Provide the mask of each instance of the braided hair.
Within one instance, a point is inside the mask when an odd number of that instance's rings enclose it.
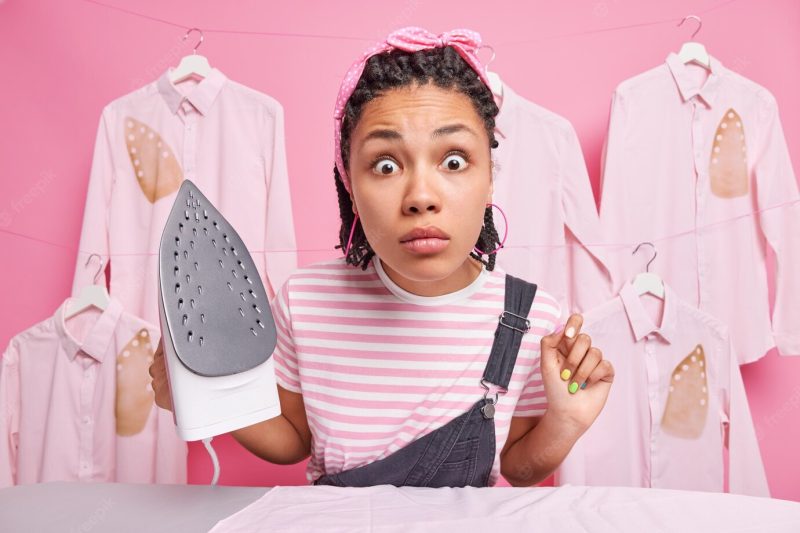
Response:
[[[499,111],[490,90],[473,70],[451,46],[445,46],[411,53],[395,49],[371,57],[367,60],[363,73],[346,105],[342,122],[341,141],[342,161],[349,161],[351,134],[360,118],[364,105],[389,90],[407,86],[413,83],[424,85],[431,82],[439,88],[457,91],[467,96],[482,119],[490,142],[490,148],[496,148],[498,144],[494,134],[495,118]],[[339,233],[339,244],[335,248],[345,249],[355,217],[350,196],[341,179],[338,171],[334,166],[334,176],[337,190],[341,222]],[[359,221],[354,231],[351,246],[345,258],[346,263],[366,269],[374,254]],[[494,225],[491,207],[487,207],[484,213],[484,223],[475,247],[485,252],[495,250],[501,243]],[[496,254],[490,252],[484,260],[484,254],[473,250],[469,255],[484,264],[489,271],[494,269]]]

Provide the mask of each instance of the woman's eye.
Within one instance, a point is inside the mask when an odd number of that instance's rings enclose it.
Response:
[[[451,171],[455,171],[464,170],[468,165],[467,161],[463,156],[456,154],[449,154],[445,159],[443,163],[446,168]]]
[[[393,160],[389,159],[381,159],[374,165],[373,170],[377,173],[383,175],[389,175],[393,174],[398,170],[398,166]]]

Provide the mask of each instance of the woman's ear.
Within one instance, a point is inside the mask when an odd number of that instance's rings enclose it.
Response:
[[[358,215],[357,207],[355,201],[354,196],[352,192],[349,193],[353,213],[355,214],[353,215]]]

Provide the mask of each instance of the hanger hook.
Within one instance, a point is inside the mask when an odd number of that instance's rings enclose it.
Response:
[[[486,44],[482,44],[479,48],[479,50],[484,48],[488,48],[492,53],[492,55],[488,62],[484,65],[484,69],[488,70],[489,65],[494,61],[496,57],[496,53],[494,49],[491,45]]]
[[[94,253],[90,255],[89,256],[85,264],[88,268],[89,262],[90,262],[92,257],[97,257],[100,261],[100,265],[93,279],[94,282],[96,282],[98,277],[101,273],[102,272],[104,267],[104,263],[102,257],[98,254]]]
[[[695,15],[689,15],[684,17],[682,21],[676,26],[681,27],[688,19],[692,19],[697,21],[698,25],[694,32],[692,33],[691,37],[692,41],[701,29],[703,24],[701,18]]]
[[[196,54],[198,49],[203,42],[204,40],[204,36],[202,31],[198,28],[190,28],[186,33],[183,38],[184,41],[189,37],[192,31],[196,31],[200,33],[199,38],[200,36],[198,43],[194,46],[193,51],[194,54]]]
[[[656,248],[654,244],[650,242],[641,242],[635,249],[632,253],[632,255],[635,255],[641,247],[643,245],[648,245],[652,247],[654,253],[652,257],[648,262],[646,266],[646,272],[650,272],[650,265],[654,262],[656,258],[658,253]]]

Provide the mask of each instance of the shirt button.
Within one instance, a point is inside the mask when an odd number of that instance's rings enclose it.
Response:
[[[83,423],[88,425],[89,424],[91,423],[91,418],[88,416],[84,416],[83,421]]]

